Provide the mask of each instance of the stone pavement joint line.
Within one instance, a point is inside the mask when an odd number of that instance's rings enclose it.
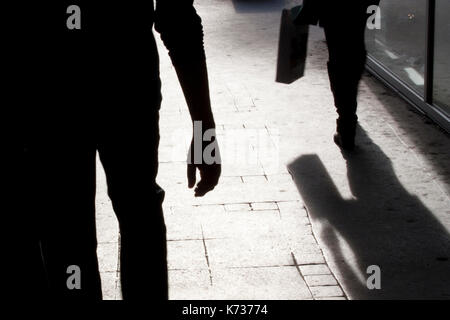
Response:
[[[208,270],[210,277],[210,281],[212,287],[213,284],[213,280],[210,265],[208,255],[208,253],[205,240],[206,240],[204,236],[203,228],[201,228],[202,238],[205,253],[206,263],[207,261]]]

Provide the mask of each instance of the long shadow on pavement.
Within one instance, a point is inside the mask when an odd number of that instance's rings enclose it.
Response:
[[[390,160],[377,145],[372,142],[363,129],[359,128],[359,148],[353,155],[346,155],[348,183],[355,199],[343,199],[322,162],[317,155],[302,155],[293,162],[288,167],[313,221],[322,225],[320,237],[328,249],[337,267],[340,280],[350,297],[356,299],[450,299],[450,236],[446,229],[422,203],[415,195],[408,192],[398,180]],[[369,290],[366,285],[367,267],[375,264],[381,268],[381,290]],[[348,244],[344,247],[339,239],[343,240]]]

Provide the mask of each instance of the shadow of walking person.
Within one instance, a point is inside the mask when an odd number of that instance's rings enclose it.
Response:
[[[320,159],[317,155],[302,155],[293,162],[288,167],[313,221],[316,225],[319,237],[329,252],[329,257],[336,266],[336,272],[350,299],[450,299],[450,236],[448,230],[438,219],[419,199],[402,185],[396,174],[391,161],[383,152],[367,135],[362,128],[359,128],[361,147],[355,153],[343,155],[346,161],[348,182],[354,199],[344,199],[338,190]],[[372,273],[368,273],[367,268],[372,265],[380,266],[381,272],[381,289],[369,290],[366,281]]]

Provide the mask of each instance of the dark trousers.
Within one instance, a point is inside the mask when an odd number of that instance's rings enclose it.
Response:
[[[77,128],[84,133],[64,139],[56,133],[51,140],[34,139],[26,145],[25,159],[27,174],[27,206],[26,219],[29,223],[29,247],[34,259],[36,277],[42,276],[40,265],[45,269],[42,291],[54,298],[102,299],[101,285],[96,252],[97,246],[95,218],[96,171],[96,156],[97,151],[106,174],[109,195],[120,226],[120,264],[123,299],[168,299],[168,284],[166,254],[166,232],[162,210],[164,192],[155,182],[158,165],[157,153],[159,140],[158,125],[158,117],[154,115],[149,119],[148,114],[145,118],[135,117],[127,118],[102,119],[94,125],[95,129],[88,132],[86,127]],[[81,272],[81,289],[68,289],[67,281],[71,274],[67,272],[68,267],[73,265],[78,266]]]
[[[338,114],[337,127],[337,131],[343,135],[354,135],[357,119],[357,101],[358,85],[364,70],[366,59],[365,37],[364,39],[367,17],[367,5],[365,1],[355,2],[330,1],[327,8],[327,13],[322,16],[321,23],[324,28],[329,54],[328,70],[331,89],[333,93],[336,109]]]

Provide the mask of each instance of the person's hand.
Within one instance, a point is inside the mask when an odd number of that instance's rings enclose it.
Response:
[[[210,144],[209,149],[205,149],[204,143],[200,142],[202,154],[200,159],[195,159],[193,152],[195,149],[193,138],[191,144],[188,154],[187,174],[188,182],[188,187],[192,188],[196,185],[195,191],[195,197],[201,197],[210,191],[213,190],[218,183],[221,172],[221,166],[220,155],[216,138]],[[212,155],[213,159],[205,159],[204,154],[206,150],[211,150],[213,146],[214,151]],[[196,174],[198,169],[200,176],[200,181],[196,184]]]

